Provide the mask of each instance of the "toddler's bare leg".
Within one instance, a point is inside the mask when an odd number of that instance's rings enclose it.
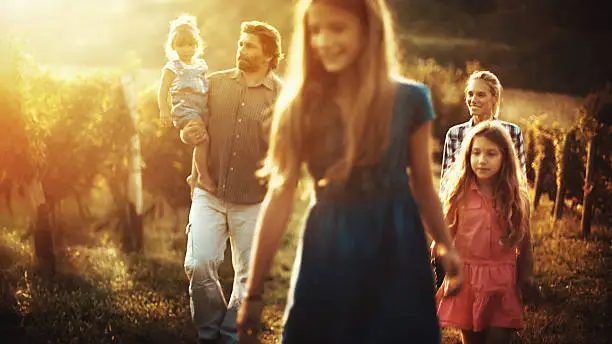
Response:
[[[200,117],[189,120],[189,121],[186,125],[197,131],[201,139],[195,144],[192,159],[191,174],[186,178],[187,182],[190,186],[192,198],[194,187],[197,185],[208,191],[214,191],[215,186],[208,172],[208,165],[209,137],[204,123]]]
[[[190,187],[190,196],[192,200],[193,198],[193,194],[196,183],[199,178],[196,165],[196,152],[195,148],[194,148],[192,156],[192,161],[191,172],[189,176],[188,176],[186,180]]]
[[[209,142],[208,135],[206,135],[204,140],[198,144],[194,148],[193,159],[194,163],[192,167],[192,174],[197,174],[199,178],[199,182],[201,187],[210,192],[214,191],[216,187],[209,173],[208,168],[208,158]]]

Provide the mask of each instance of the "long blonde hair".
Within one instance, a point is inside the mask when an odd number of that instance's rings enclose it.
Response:
[[[309,45],[310,35],[307,28],[308,10],[312,3],[325,3],[348,11],[359,17],[366,33],[364,48],[356,63],[359,86],[355,102],[345,118],[346,148],[344,157],[329,167],[325,174],[326,179],[345,179],[354,164],[362,164],[376,161],[383,149],[387,147],[394,89],[392,76],[397,75],[398,67],[394,34],[392,29],[390,13],[384,0],[301,0],[297,7],[291,50],[285,84],[274,109],[270,146],[264,167],[259,174],[270,178],[270,187],[282,186],[288,177],[297,173],[308,152],[306,140],[314,122],[320,121],[321,106],[326,96],[332,93],[334,86],[334,75],[325,71],[321,63],[314,55]]]
[[[496,144],[502,152],[502,163],[494,185],[494,205],[502,222],[506,227],[502,240],[506,246],[511,247],[522,240],[529,227],[529,204],[526,185],[517,155],[511,138],[507,130],[500,124],[494,121],[484,121],[475,126],[463,140],[457,159],[449,171],[444,190],[441,196],[445,216],[453,228],[457,225],[458,213],[459,206],[469,190],[471,184],[476,181],[476,177],[471,167],[470,160],[473,142],[476,137],[484,137]]]
[[[184,43],[190,44],[196,47],[194,57],[198,56],[203,52],[204,44],[200,36],[200,32],[197,24],[196,17],[188,14],[183,14],[170,22],[170,27],[168,36],[166,41],[165,50],[166,57],[170,60],[173,60],[178,58],[176,51],[177,44]]]

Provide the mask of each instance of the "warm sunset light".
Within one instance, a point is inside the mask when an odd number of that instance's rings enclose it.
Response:
[[[0,343],[245,344],[297,343],[542,344],[612,343],[612,316],[609,305],[612,276],[612,36],[607,1],[547,0],[0,0]]]
[[[91,0],[76,1],[72,0],[7,0],[0,5],[0,20],[6,28],[4,32],[26,41],[32,54],[38,61],[55,65],[110,65],[123,63],[129,54],[138,49],[147,35],[157,32],[159,37],[164,30],[163,21],[164,12],[157,12],[161,16],[150,15],[150,13],[140,13],[144,5],[153,6],[164,3],[157,1],[134,2],[125,0],[110,0],[102,2]],[[159,17],[159,30],[144,29]]]

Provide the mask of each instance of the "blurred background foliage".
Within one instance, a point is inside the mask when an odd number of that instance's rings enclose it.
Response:
[[[190,148],[180,143],[176,131],[158,126],[155,94],[159,70],[165,61],[163,49],[169,21],[184,12],[196,14],[206,46],[204,54],[212,71],[232,67],[241,22],[254,19],[266,21],[276,26],[282,34],[285,52],[292,32],[292,1],[272,0],[261,2],[238,0],[215,1],[169,0],[132,1],[110,0],[103,6],[91,0],[76,2],[68,0],[11,2],[4,2],[0,18],[7,28],[2,38],[0,118],[0,191],[7,205],[13,196],[34,197],[27,186],[31,180],[40,180],[45,198],[54,205],[69,200],[74,203],[80,217],[90,217],[92,190],[105,190],[113,197],[107,204],[119,204],[125,193],[129,139],[134,129],[130,123],[119,80],[123,72],[136,73],[138,82],[140,123],[137,129],[140,135],[144,165],[143,184],[147,195],[145,208],[155,205],[157,210],[186,208],[189,202],[185,177],[189,171]],[[484,2],[469,0],[388,0],[394,15],[401,51],[402,72],[408,77],[425,83],[430,87],[437,116],[433,133],[440,142],[449,127],[467,119],[462,97],[466,74],[477,68],[490,69],[499,75],[506,88],[563,93],[582,96],[601,86],[610,74],[611,49],[603,44],[610,33],[598,1],[591,1],[587,7],[574,0],[551,1],[501,0]],[[532,109],[513,109],[510,101],[507,109],[523,120],[530,118]],[[94,206],[94,215],[101,217],[114,213]],[[576,121],[577,109],[570,109],[568,124]],[[278,72],[282,76],[284,66],[282,62]]]

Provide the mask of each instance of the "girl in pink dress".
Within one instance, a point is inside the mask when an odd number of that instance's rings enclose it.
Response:
[[[452,282],[446,278],[436,296],[438,316],[441,326],[461,329],[463,343],[509,343],[514,331],[524,327],[520,288],[533,286],[533,259],[529,229],[529,203],[523,174],[510,136],[505,128],[494,121],[486,121],[477,125],[464,140],[456,161],[448,176],[448,186],[442,195],[445,215],[450,226],[457,250],[463,262],[464,282],[458,294],[447,293]]]

